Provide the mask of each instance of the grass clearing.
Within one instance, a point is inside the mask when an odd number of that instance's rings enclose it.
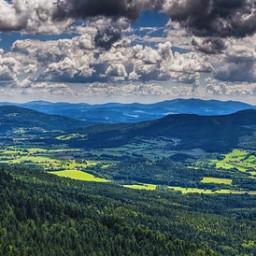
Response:
[[[174,186],[169,186],[167,187],[173,190],[182,192],[182,194],[194,193],[198,193],[202,194],[200,193],[207,194],[214,194],[214,191],[207,189],[191,188],[176,187]]]
[[[256,157],[253,155],[249,156],[250,152],[243,150],[238,149],[234,149],[231,153],[224,155],[224,159],[222,160],[216,160],[216,159],[211,161],[211,164],[215,164],[216,168],[219,169],[232,169],[236,168],[238,171],[243,172],[247,172],[248,170],[253,171],[251,170],[256,170]]]
[[[72,179],[85,181],[96,182],[104,182],[106,183],[111,181],[103,178],[94,177],[96,176],[93,175],[85,172],[74,170],[64,170],[66,171],[62,171],[48,172],[48,173],[59,176],[60,177],[70,178]]]
[[[57,140],[66,141],[77,138],[84,138],[87,136],[76,133],[73,133],[71,134],[67,134],[59,136],[56,137]]]
[[[48,151],[48,150],[41,148],[27,148],[28,152],[32,154],[39,153],[44,153]]]
[[[158,185],[150,184],[137,184],[135,185],[123,185],[123,187],[132,189],[143,190],[156,190],[157,186]]]
[[[232,179],[221,178],[209,177],[204,177],[201,181],[201,183],[209,183],[220,184],[231,185],[232,183]]]
[[[240,195],[248,194],[251,195],[256,196],[256,191],[240,191],[225,189],[216,190],[216,191],[211,190],[207,189],[189,188],[177,187],[173,186],[169,186],[169,188],[176,191],[180,191],[183,194],[193,193],[206,194],[223,194]]]

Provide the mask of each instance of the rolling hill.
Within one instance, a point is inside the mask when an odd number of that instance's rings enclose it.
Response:
[[[83,121],[73,119],[66,117],[46,114],[42,113],[32,110],[18,107],[14,106],[0,106],[0,132],[3,133],[17,129],[21,128],[26,129],[32,129],[39,128],[42,130],[59,130],[63,131],[78,128],[87,128],[90,124]]]
[[[202,148],[207,151],[219,152],[228,150],[237,147],[251,148],[256,149],[256,110],[244,110],[230,115],[214,116],[202,116],[191,114],[170,115],[161,119],[133,124],[103,125],[89,128],[84,131],[87,137],[87,140],[82,141],[81,144],[87,147],[114,147],[119,146],[136,141],[140,138],[158,138],[160,137],[169,138],[171,144],[171,139],[178,141],[173,147],[180,149]],[[70,143],[79,144],[79,140],[75,140]]]
[[[236,147],[251,149],[256,149],[256,110],[245,110],[227,115],[205,116],[190,114],[181,114],[169,115],[165,117],[151,121],[147,121],[136,123],[107,124],[97,125],[83,121],[61,116],[44,114],[33,110],[12,106],[2,106],[0,109],[0,130],[2,134],[15,131],[19,129],[26,129],[33,132],[37,136],[40,132],[49,131],[62,131],[65,135],[65,131],[75,131],[83,136],[71,138],[67,142],[70,147],[93,148],[98,148],[117,147],[131,143],[139,143],[142,138],[169,141],[170,148],[181,149],[185,149],[200,148],[212,152],[224,152]]]

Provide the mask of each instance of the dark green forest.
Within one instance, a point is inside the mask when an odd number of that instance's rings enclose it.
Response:
[[[89,183],[60,178],[42,172],[11,167],[2,166],[0,172],[0,220],[0,255],[8,256],[21,255],[41,255],[45,256],[64,255],[157,255],[235,255],[255,255],[256,251],[255,241],[256,233],[256,198],[248,195],[206,195],[200,194],[182,195],[178,192],[154,191],[136,191],[109,184]]]

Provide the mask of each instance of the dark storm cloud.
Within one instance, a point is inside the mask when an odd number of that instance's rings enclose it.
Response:
[[[57,8],[54,15],[56,19],[62,19],[66,17],[81,18],[93,17],[97,16],[118,17],[126,17],[132,20],[136,20],[139,16],[141,11],[148,6],[149,1],[131,0],[109,0],[105,1],[99,0],[69,0],[63,1],[59,0],[57,3]]]
[[[172,20],[180,23],[188,30],[197,36],[216,38],[235,37],[242,37],[252,34],[256,31],[256,0],[56,0],[32,0],[26,1],[18,0],[14,0],[10,3],[5,0],[0,0],[0,31],[20,31],[39,34],[44,33],[60,33],[71,26],[77,20],[86,20],[99,17],[103,17],[113,20],[109,27],[103,25],[98,28],[98,33],[95,39],[96,45],[109,50],[111,44],[120,38],[124,28],[119,22],[119,18],[125,18],[128,24],[136,21],[143,10],[159,11],[168,14]],[[207,53],[212,53],[220,51],[223,46],[221,42],[217,39],[202,43],[201,49]],[[212,49],[208,49],[210,44]]]
[[[167,7],[167,12],[171,15],[172,20],[177,21],[182,23],[196,35],[201,36],[208,36],[225,37],[230,36],[239,37],[243,37],[247,35],[252,34],[256,31],[256,12],[255,8],[256,4],[255,0],[180,0],[173,0]]]
[[[122,32],[120,28],[116,26],[111,26],[113,27],[101,28],[100,28],[95,36],[94,41],[96,45],[107,50],[108,50],[111,48],[112,44],[121,39],[121,34]]]
[[[220,38],[209,38],[203,39],[199,38],[195,38],[192,40],[192,44],[196,47],[196,49],[207,54],[216,54],[221,53],[226,49],[226,45],[224,40]]]
[[[97,0],[77,0],[67,1],[58,1],[58,7],[55,14],[58,19],[63,19],[63,17],[84,18],[88,17],[103,16],[111,17],[115,19],[118,17],[126,17],[131,23],[139,17],[141,12],[146,9],[165,12],[170,15],[171,19],[181,23],[196,36],[211,37],[207,39],[199,45],[197,45],[198,49],[208,54],[221,53],[225,48],[225,44],[220,38],[231,36],[236,37],[243,37],[247,35],[252,34],[256,31],[256,13],[255,8],[256,4],[255,0],[174,0],[170,1],[164,0],[111,0],[107,1]],[[96,45],[109,49],[110,45],[121,37],[122,29],[116,25],[115,27],[105,28],[100,28],[96,40]],[[107,40],[100,40],[104,34]]]
[[[151,1],[131,0],[110,0],[106,1],[98,0],[65,0],[63,1],[59,0],[57,3],[57,7],[54,13],[53,19],[58,20],[62,20],[70,17],[74,19],[92,19],[96,17],[105,17],[110,18],[113,20],[106,24],[101,24],[101,26],[97,26],[98,31],[95,37],[95,42],[96,46],[109,50],[111,48],[112,44],[121,39],[123,30],[125,26],[117,20],[123,17],[126,18],[127,24],[135,21],[139,17],[141,12],[150,5]]]
[[[56,0],[51,0],[47,1],[43,0],[33,0],[27,1],[13,0],[12,4],[4,0],[0,0],[0,30],[10,31],[13,30],[26,30],[27,26],[37,25],[39,27],[44,23],[49,25],[50,21],[58,23],[58,21],[73,18],[74,20],[100,16],[110,17],[114,19],[121,17],[125,17],[132,22],[138,18],[143,10],[152,10],[164,12],[170,15],[173,21],[177,21],[182,23],[196,35],[223,37],[230,36],[241,37],[256,32],[256,12],[255,8],[256,4],[255,0],[161,0],[109,0],[105,1],[101,0]]]
[[[173,21],[177,21],[182,23],[196,35],[205,36],[211,36],[224,37],[229,36],[242,37],[255,32],[256,30],[256,25],[255,0],[174,0],[170,1],[164,0],[110,0],[106,1],[98,0],[67,0],[65,1],[58,1],[57,9],[55,13],[56,17],[60,19],[64,17],[82,18],[99,16],[116,17],[126,17],[131,21],[135,21],[139,17],[141,12],[146,9],[165,12],[170,15]]]
[[[228,58],[226,62],[227,63],[222,63],[220,67],[217,69],[214,75],[215,78],[223,81],[238,82],[250,82],[248,83],[256,82],[256,67],[255,62],[254,60],[250,58],[238,57],[234,57],[232,58]]]

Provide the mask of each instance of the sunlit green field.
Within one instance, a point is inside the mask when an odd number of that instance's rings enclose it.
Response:
[[[219,178],[211,177],[204,177],[201,181],[201,183],[211,183],[220,184],[231,185],[232,183],[232,179]]]
[[[60,177],[70,178],[72,179],[85,181],[98,182],[109,182],[111,181],[103,178],[94,177],[96,176],[93,175],[85,172],[74,170],[64,170],[66,171],[62,171],[48,172],[48,173],[59,176]]]
[[[253,155],[247,155],[250,153],[247,151],[238,149],[234,149],[231,153],[225,155],[223,160],[212,160],[212,163],[215,164],[217,169],[232,169],[236,168],[238,170],[242,172],[245,172],[249,170],[255,170],[256,168],[256,157]]]
[[[39,148],[28,148],[28,150],[27,148],[28,152],[33,154],[36,153],[44,153],[48,151],[47,149]]]
[[[158,185],[150,184],[137,184],[135,185],[124,185],[124,187],[132,189],[143,190],[156,190],[157,186]]]
[[[48,150],[43,149],[39,148],[29,148],[24,151],[18,150],[6,150],[0,152],[0,163],[11,164],[19,164],[33,166],[42,168],[45,170],[61,170],[65,169],[69,170],[76,169],[84,169],[95,166],[99,163],[96,161],[87,160],[81,163],[76,161],[72,159],[65,159],[66,155],[68,156],[71,152],[63,152],[63,155],[56,155],[57,153],[61,153],[60,151]]]
[[[133,149],[133,145],[127,145],[123,148],[118,148],[103,150],[97,150],[90,152],[83,149],[69,148],[66,144],[62,144],[52,147],[48,147],[38,144],[30,144],[19,147],[15,146],[3,147],[0,151],[0,163],[26,166],[30,168],[36,168],[61,177],[65,177],[78,180],[100,182],[110,182],[112,170],[112,166],[115,171],[115,165],[120,159],[103,158],[106,156],[124,156],[129,151],[129,158],[135,154],[142,155],[145,151],[149,154],[154,141],[149,140],[134,146],[135,150],[131,153],[129,149]],[[256,154],[252,151],[247,151],[238,149],[234,149],[231,153],[225,154],[207,154],[201,150],[181,151],[171,151],[167,153],[171,155],[181,153],[186,155],[190,154],[192,158],[187,164],[188,168],[193,171],[202,170],[210,171],[213,170],[217,172],[237,168],[241,173],[238,175],[244,175],[248,178],[255,178],[249,175],[256,171]],[[175,187],[152,184],[141,183],[133,179],[134,185],[122,185],[126,188],[141,190],[149,190],[153,191],[159,189],[165,190],[172,189],[179,191],[183,194],[193,193],[210,194],[244,194],[248,191],[240,191],[234,186],[232,186],[232,179],[226,178],[218,178],[210,172],[198,177],[198,182],[206,184],[210,183],[214,189],[191,188],[181,187]],[[99,178],[102,174],[110,180]],[[254,195],[254,188],[249,194]],[[222,185],[229,185],[229,189]],[[192,159],[201,159],[199,161]],[[153,180],[152,183],[158,183]],[[89,173],[95,174],[95,176]]]
[[[168,188],[173,190],[181,192],[183,194],[195,193],[204,194],[227,194],[240,195],[248,193],[248,194],[252,195],[256,195],[256,191],[249,191],[251,192],[245,191],[239,191],[228,189],[211,190],[209,189],[190,188],[187,188],[175,186],[168,186]],[[157,189],[158,185],[154,184],[147,184],[139,183],[141,184],[129,185],[123,185],[124,187],[132,189],[143,190],[152,190],[152,191]]]
[[[173,189],[173,190],[182,192],[182,194],[195,193],[211,194],[215,194],[214,193],[212,190],[206,189],[190,188],[186,188],[174,186],[167,186],[171,189]]]
[[[56,139],[64,141],[66,141],[76,138],[84,138],[87,136],[76,133],[73,133],[71,134],[62,135],[57,137],[56,138]]]
[[[191,188],[187,188],[175,186],[168,186],[168,188],[173,190],[181,192],[183,194],[195,193],[204,194],[232,194],[234,195],[245,194],[247,193],[251,195],[256,195],[256,191],[249,191],[251,192],[243,191],[239,191],[227,189],[213,190],[207,189]],[[124,187],[132,189],[143,190],[155,190],[157,189],[157,185],[155,184],[144,184],[140,183],[142,184],[130,185],[124,185]]]
[[[227,194],[240,195],[245,194],[256,195],[256,191],[238,191],[234,190],[226,189],[215,190],[215,191],[207,189],[191,188],[185,188],[181,187],[169,186],[169,188],[175,190],[175,191],[179,191],[183,194],[193,193],[206,194]]]

